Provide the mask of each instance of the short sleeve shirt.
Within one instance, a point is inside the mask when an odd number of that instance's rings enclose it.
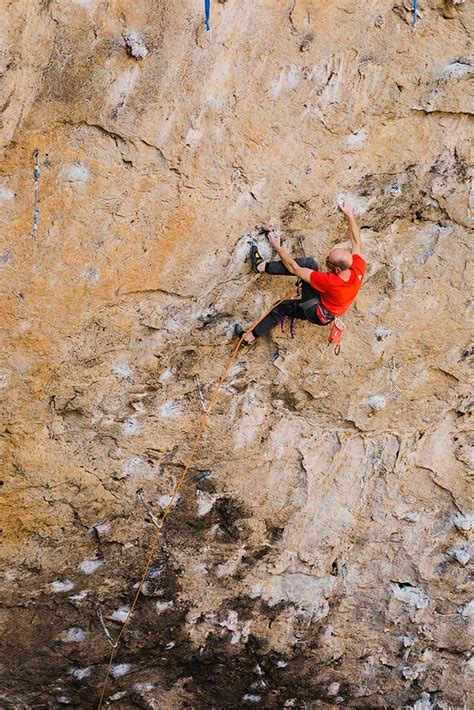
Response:
[[[352,266],[350,268],[350,277],[348,281],[344,281],[338,274],[315,271],[312,272],[310,278],[310,285],[321,294],[321,303],[329,312],[336,316],[342,315],[350,306],[353,302],[362,284],[366,267],[366,263],[360,255],[354,253]]]

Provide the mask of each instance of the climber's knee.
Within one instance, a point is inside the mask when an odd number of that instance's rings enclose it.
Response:
[[[318,271],[318,265],[316,261],[313,257],[302,257],[297,259],[296,260],[298,264],[298,265],[304,268],[308,268],[313,270]]]

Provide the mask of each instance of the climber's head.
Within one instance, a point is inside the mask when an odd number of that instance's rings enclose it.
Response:
[[[336,248],[331,251],[326,259],[326,265],[329,271],[337,274],[350,268],[352,265],[353,260],[351,252],[345,249]]]

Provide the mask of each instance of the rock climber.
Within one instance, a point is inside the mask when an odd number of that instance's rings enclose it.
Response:
[[[250,255],[253,271],[272,275],[295,276],[301,280],[301,298],[286,300],[274,307],[243,339],[243,344],[249,346],[258,338],[273,328],[287,316],[291,319],[307,320],[313,324],[323,326],[328,324],[347,310],[354,300],[362,284],[366,263],[361,255],[362,246],[359,229],[350,202],[346,199],[341,207],[348,220],[353,252],[339,248],[332,249],[326,259],[327,272],[319,271],[316,261],[311,257],[293,258],[281,244],[280,237],[270,233],[267,237],[280,258],[280,261],[265,261],[260,254],[256,245],[251,244]],[[246,332],[240,324],[236,324],[233,331],[240,339]]]

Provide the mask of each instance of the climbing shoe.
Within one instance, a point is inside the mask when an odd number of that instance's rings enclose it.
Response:
[[[256,273],[261,273],[258,269],[259,265],[265,261],[259,252],[258,247],[254,244],[250,242],[250,257],[253,271]]]
[[[240,339],[241,338],[245,335],[246,332],[245,329],[238,323],[234,325],[234,332],[236,336]],[[252,347],[255,344],[256,340],[254,340],[250,343],[243,339],[242,341],[242,345],[248,348]]]

